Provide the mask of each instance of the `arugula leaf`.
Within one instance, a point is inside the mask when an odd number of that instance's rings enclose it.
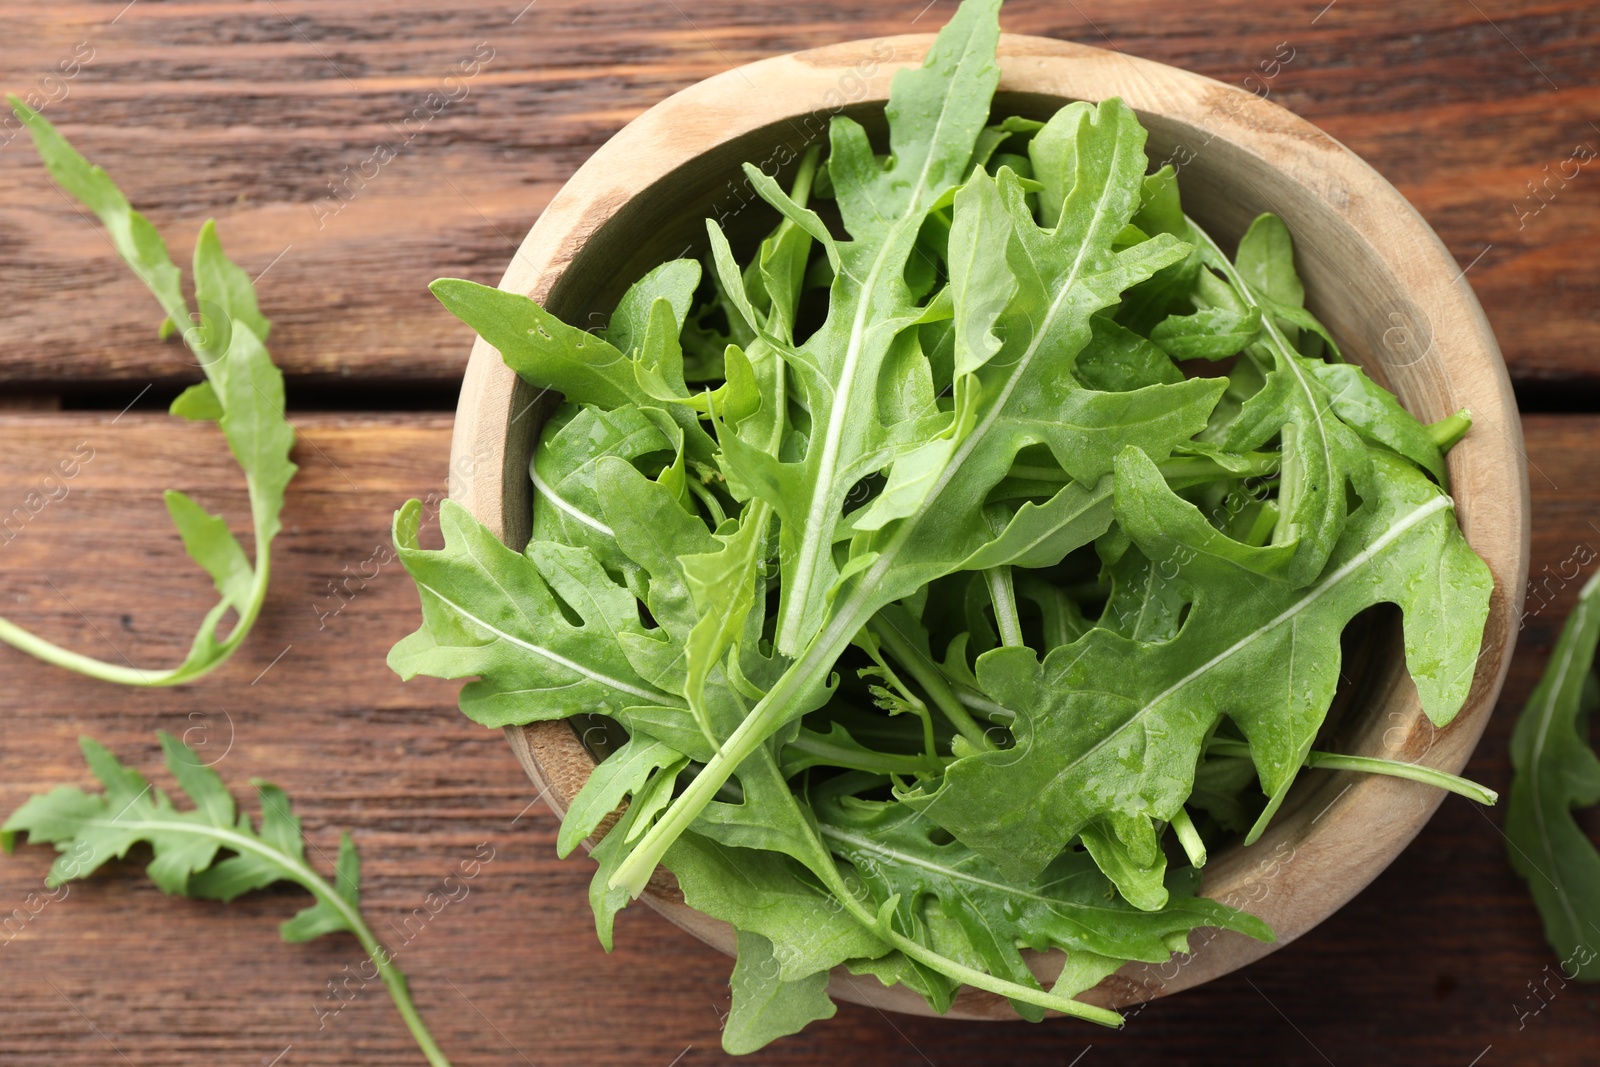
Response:
[[[221,598],[205,617],[187,655],[177,667],[146,671],[128,664],[113,664],[65,649],[0,617],[0,639],[45,661],[102,680],[137,686],[168,686],[194,681],[226,661],[243,642],[261,611],[270,578],[270,545],[281,529],[280,516],[286,488],[297,468],[288,458],[296,435],[284,416],[284,381],[264,346],[270,323],[260,312],[250,277],[224,255],[211,220],[202,227],[195,249],[193,267],[199,325],[183,330],[184,341],[199,359],[206,379],[182,393],[171,406],[171,413],[186,419],[216,422],[246,478],[252,514],[255,553],[253,566],[222,517],[210,514],[185,494],[169,489],[164,500],[187,553],[209,574]],[[134,210],[103,169],[90,164],[41,116],[13,96],[7,98],[28,129],[47,169],[61,187],[95,211],[118,253],[154,295],[171,323],[192,321],[180,285],[180,275],[158,233],[145,217]],[[237,619],[224,637],[219,628],[230,610]]]
[[[438,279],[429,288],[443,305],[497,348],[509,366],[525,378],[562,394],[568,402],[597,405],[607,410],[625,407],[654,408],[660,404],[639,381],[635,362],[605,338],[568,325],[525,296],[458,279]],[[691,410],[670,404],[666,410],[684,436],[684,446],[690,458],[702,464],[709,461],[714,446]],[[620,321],[607,333],[632,344],[637,323],[625,325]]]
[[[769,939],[780,979],[795,982],[851,959],[875,957],[888,953],[890,946],[857,921],[829,895],[797,874],[794,865],[776,852],[722,845],[697,833],[686,834],[670,852],[666,863],[677,879],[687,902],[698,910]]]
[[[146,873],[167,894],[225,901],[284,881],[310,891],[315,901],[280,926],[281,937],[290,944],[337,932],[353,933],[376,968],[416,1042],[431,1065],[449,1067],[417,1013],[405,977],[359,911],[360,861],[349,833],[342,834],[333,883],[315,871],[306,860],[301,824],[281,789],[264,781],[254,780],[261,809],[259,830],[239,808],[218,775],[189,747],[163,731],[159,735],[167,767],[195,808],[180,811],[166,794],[89,737],[79,739],[85,760],[106,791],[95,795],[67,785],[31,797],[0,826],[0,847],[11,854],[21,834],[34,844],[53,843],[59,853],[45,882],[51,887],[87,877],[110,860],[123,858],[136,843],[148,843],[154,854]]]
[[[639,793],[657,770],[677,764],[685,758],[674,749],[641,733],[635,735],[598,765],[574,797],[562,822],[557,845],[557,855],[564,858],[584,839],[591,835],[627,795]]]
[[[1184,375],[1163,350],[1145,338],[1101,315],[1091,319],[1092,337],[1073,365],[1075,375],[1088,389],[1112,392],[1132,391],[1149,385],[1182,383]]]
[[[1222,427],[1215,443],[1228,450],[1241,452],[1258,448],[1275,437],[1281,439],[1282,473],[1274,543],[1295,546],[1284,573],[1295,586],[1305,585],[1322,572],[1341,533],[1348,514],[1346,486],[1362,492],[1369,473],[1367,454],[1355,432],[1339,418],[1329,416],[1333,398],[1314,370],[1319,364],[1298,353],[1276,319],[1288,305],[1275,301],[1261,285],[1271,285],[1281,297],[1289,291],[1281,272],[1293,269],[1281,262],[1288,236],[1274,216],[1260,216],[1239,246],[1256,283],[1224,256],[1213,239],[1190,220],[1190,234],[1205,264],[1219,273],[1226,286],[1202,287],[1200,298],[1221,302],[1232,311],[1260,316],[1262,339],[1247,346],[1246,374],[1262,375],[1261,389],[1240,404],[1235,418]],[[1251,248],[1267,247],[1252,257]]]
[[[1155,858],[1155,821],[1168,822],[1187,798],[1205,735],[1223,715],[1241,727],[1270,803],[1257,834],[1304,762],[1332,697],[1338,673],[1340,631],[1356,613],[1377,602],[1396,602],[1404,613],[1406,656],[1425,712],[1436,725],[1448,724],[1467,694],[1487,613],[1490,576],[1453,523],[1450,500],[1406,462],[1374,453],[1377,492],[1353,514],[1322,575],[1310,586],[1297,587],[1281,573],[1290,546],[1249,548],[1214,530],[1199,510],[1170,491],[1146,456],[1131,448],[1117,461],[1117,514],[1141,552],[1192,590],[1188,616],[1175,638],[1151,645],[1099,627],[1040,660],[1029,648],[998,648],[979,657],[976,676],[984,692],[1016,713],[1014,748],[975,754],[950,764],[938,790],[905,792],[901,797],[1017,880],[1037,876],[1083,826],[1099,816],[1121,820],[1115,835],[1138,854]],[[1415,578],[1423,572],[1438,576],[1423,584]]]
[[[1376,384],[1357,366],[1346,364],[1318,364],[1311,370],[1328,390],[1331,411],[1370,444],[1386,448],[1410,460],[1433,477],[1448,492],[1449,484],[1442,451],[1424,425],[1402,407],[1393,395]]]
[[[989,972],[1026,986],[1040,986],[1018,949],[1064,949],[1070,957],[1079,951],[1120,960],[1166,961],[1173,951],[1187,951],[1186,934],[1198,925],[1217,926],[1269,941],[1274,937],[1264,922],[1218,903],[1191,895],[1199,880],[1188,872],[1168,879],[1171,901],[1162,910],[1144,911],[1116,898],[1107,880],[1085,853],[1065,851],[1034,880],[1012,883],[982,855],[957,842],[936,843],[936,826],[905,805],[846,797],[818,807],[822,835],[833,850],[850,862],[878,904],[894,898],[894,921],[909,937],[927,938],[935,911],[954,925],[937,928],[940,937],[960,939],[962,946],[946,953],[980,959]],[[1043,1013],[1018,1004],[1019,1011],[1037,1020]]]
[[[732,1056],[756,1051],[776,1038],[796,1033],[813,1021],[831,1018],[837,1009],[827,994],[828,972],[822,971],[788,982],[778,975],[771,942],[757,934],[740,931],[737,938],[738,954],[731,980],[732,997],[730,1013],[723,1028],[722,1046]]]
[[[1248,308],[1242,311],[1226,307],[1208,307],[1189,315],[1167,317],[1150,331],[1150,339],[1170,357],[1177,360],[1202,358],[1215,361],[1235,355],[1256,339],[1261,331],[1261,314],[1258,308]]]
[[[692,260],[680,259],[667,262],[655,268],[628,289],[611,317],[605,332],[606,340],[620,352],[628,353],[642,346],[649,331],[649,322],[656,300],[666,300],[672,316],[680,330],[689,312],[693,294],[701,279],[700,265]]]
[[[618,641],[626,633],[647,637],[632,594],[613,583],[589,551],[541,541],[526,556],[508,549],[459,505],[445,500],[439,512],[445,547],[434,552],[418,546],[422,502],[412,499],[395,515],[394,536],[398,556],[418,587],[424,624],[389,651],[388,664],[404,681],[421,674],[450,678],[477,676],[461,693],[462,712],[486,726],[501,726],[600,711],[627,721],[626,710],[633,705],[682,705],[679,699],[654,687],[639,674]],[[563,605],[580,616],[578,625],[568,621]]]
[[[613,410],[562,404],[547,422],[530,464],[530,475],[535,492],[531,544],[553,542],[589,549],[608,571],[626,576],[638,569],[616,548],[614,531],[606,524],[595,480],[596,457],[611,455],[637,463],[655,459],[663,463],[676,451],[675,440],[652,415],[658,410],[626,407]]]
[[[1547,941],[1562,959],[1563,975],[1589,982],[1600,981],[1600,956],[1593,948],[1600,933],[1600,853],[1573,817],[1573,809],[1600,803],[1600,762],[1587,740],[1589,719],[1600,700],[1593,670],[1596,648],[1600,641],[1600,578],[1591,578],[1581,590],[1577,605],[1564,626],[1545,673],[1518,719],[1511,741],[1513,776],[1505,822],[1510,864],[1526,882],[1543,919]]]

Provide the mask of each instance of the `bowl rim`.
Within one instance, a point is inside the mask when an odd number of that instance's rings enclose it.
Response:
[[[1454,773],[1466,763],[1492,712],[1508,668],[1522,605],[1529,555],[1528,479],[1520,423],[1506,368],[1486,318],[1457,263],[1426,222],[1395,188],[1350,150],[1312,124],[1254,93],[1154,61],[1049,38],[1003,34],[999,44],[1000,91],[1096,101],[1119,95],[1146,121],[1156,117],[1204,136],[1201,152],[1214,140],[1262,160],[1318,195],[1411,288],[1405,294],[1428,311],[1434,350],[1451,353],[1442,373],[1447,390],[1497,433],[1471,433],[1449,456],[1460,524],[1470,543],[1489,564],[1496,581],[1483,646],[1468,699],[1450,726],[1436,730],[1427,721],[1407,680],[1387,678],[1384,706],[1395,705],[1382,754],[1402,754]],[[914,34],[853,41],[755,61],[691,85],[640,114],[590,157],[549,203],[513,257],[498,288],[545,300],[581,247],[631,200],[712,146],[783,122],[885,101],[893,72],[920,63],[934,35]],[[1223,931],[1165,965],[1132,964],[1081,997],[1092,1003],[1122,1007],[1200,984],[1266,955],[1319,924],[1374,879],[1409,843],[1443,800],[1443,792],[1393,778],[1325,771],[1303,773],[1296,803],[1287,804],[1257,844],[1221,852],[1205,870],[1202,894],[1234,902],[1269,921],[1279,938],[1271,944]],[[505,506],[518,495],[532,441],[519,450],[516,425],[534,401],[494,348],[478,337],[465,371],[452,440],[449,495],[504,540],[526,543],[528,518]],[[535,786],[558,817],[595,764],[567,720],[505,728],[508,741]],[[659,868],[641,898],[664,917],[728,954],[734,950],[732,927],[687,907],[670,873]],[[829,985],[835,997],[916,1014],[933,1014],[918,994],[850,976],[841,966]],[[1003,998],[965,988],[947,1018],[1015,1019]]]

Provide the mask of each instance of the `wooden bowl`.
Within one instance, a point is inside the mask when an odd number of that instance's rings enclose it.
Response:
[[[1519,420],[1504,364],[1482,310],[1451,255],[1409,203],[1375,171],[1319,129],[1254,94],[1151,61],[1051,39],[1005,35],[998,46],[1002,74],[995,111],[1046,118],[1066,101],[1121,96],[1149,129],[1149,158],[1179,164],[1186,208],[1227,246],[1263,210],[1281,215],[1293,233],[1310,306],[1356,361],[1425,422],[1470,407],[1475,427],[1448,457],[1458,517],[1471,546],[1488,562],[1495,582],[1483,648],[1467,703],[1450,727],[1436,731],[1425,717],[1406,673],[1394,622],[1380,626],[1337,734],[1342,752],[1420,762],[1455,773],[1463,766],[1492,713],[1517,633],[1529,548],[1527,476]],[[746,160],[780,171],[842,111],[879,130],[893,71],[920,64],[932,34],[854,42],[767,59],[712,77],[657,104],[620,131],[579,169],[530,230],[499,286],[532,297],[571,323],[603,322],[628,283],[659,262],[704,247],[704,218],[718,217],[737,243],[773,225],[777,215],[758,204],[738,168]],[[1084,996],[1094,1003],[1118,1007],[1200,984],[1256,959],[1314,927],[1368,884],[1412,839],[1444,797],[1442,791],[1392,777],[1306,771],[1271,826],[1256,845],[1223,849],[1206,868],[1203,892],[1265,918],[1279,936],[1271,946],[1229,932],[1196,931],[1193,954],[1161,965],[1132,964]],[[529,460],[541,414],[551,403],[507,370],[497,351],[480,339],[470,355],[455,423],[450,494],[514,548],[526,544],[530,528]],[[550,722],[506,730],[518,758],[557,814],[562,814],[595,765],[571,722]],[[733,928],[686,907],[669,872],[658,870],[642,899],[676,924],[731,955]],[[850,976],[840,968],[830,987],[835,997],[916,1014],[931,1013],[915,993]],[[965,989],[950,1014],[957,1018],[1015,1019],[1002,998]],[[1042,953],[1035,965],[1048,978],[1061,964]]]

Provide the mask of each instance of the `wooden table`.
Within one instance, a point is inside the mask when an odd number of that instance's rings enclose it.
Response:
[[[320,0],[67,1],[0,12],[6,89],[27,93],[153,217],[183,259],[202,220],[214,215],[230,253],[257,275],[301,440],[267,609],[241,654],[211,678],[175,691],[131,691],[82,680],[0,648],[8,701],[0,744],[0,813],[56,783],[89,783],[73,740],[88,733],[149,768],[158,728],[202,742],[230,783],[266,775],[296,797],[321,866],[346,828],[362,849],[368,913],[399,954],[437,1038],[458,1064],[692,1064],[716,1061],[729,962],[641,908],[620,917],[615,954],[597,948],[585,898],[589,861],[554,859],[555,820],[538,804],[503,740],[456,713],[453,684],[397,682],[382,657],[416,623],[416,595],[393,563],[336,598],[332,584],[374,569],[395,506],[443,488],[453,398],[471,338],[423,289],[439,274],[493,281],[563,179],[618,127],[665,94],[729,66],[781,51],[937,26],[952,5],[737,2],[398,0],[378,7]],[[1510,723],[1536,679],[1578,583],[1557,576],[1596,566],[1600,491],[1600,271],[1600,173],[1543,184],[1579,146],[1600,147],[1600,10],[1581,0],[1435,0],[1423,3],[1174,4],[1152,0],[1017,0],[1004,11],[1005,28],[1122,49],[1239,84],[1286,44],[1294,56],[1268,83],[1272,97],[1342,139],[1397,184],[1436,228],[1484,302],[1518,386],[1533,484],[1535,595],[1503,703],[1467,773],[1503,790]],[[1441,1064],[1594,1064],[1600,1044],[1600,989],[1567,986],[1518,1026],[1551,955],[1524,887],[1507,867],[1498,811],[1451,797],[1411,848],[1335,918],[1246,971],[1146,1008],[1119,1034],[1070,1023],[974,1025],[893,1017],[855,1006],[752,1059],[771,1064]],[[156,341],[154,305],[17,140],[0,148],[0,271],[8,297],[0,375],[0,513],[19,505],[59,457],[86,446],[93,460],[0,550],[3,613],[73,647],[159,665],[179,658],[212,592],[171,536],[158,494],[179,486],[240,521],[247,514],[242,485],[212,431],[165,417],[165,403],[198,374],[177,346]],[[227,906],[163,898],[134,865],[114,865],[0,936],[6,1002],[0,1064],[352,1064],[421,1062],[385,995],[368,985],[333,1016],[327,994],[362,958],[349,937],[285,947],[275,929],[302,901],[291,891],[259,893]],[[0,917],[40,890],[51,853],[31,848],[0,862]],[[434,915],[415,910],[460,864],[493,852],[465,895]],[[445,90],[458,99],[426,120],[407,117]],[[380,142],[398,150],[381,168],[368,163]]]

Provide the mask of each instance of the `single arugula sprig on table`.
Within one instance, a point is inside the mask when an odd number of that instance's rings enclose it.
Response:
[[[170,489],[165,495],[166,506],[187,553],[209,574],[221,598],[207,614],[183,662],[169,669],[149,669],[104,661],[66,649],[0,617],[0,639],[45,661],[98,679],[136,686],[171,686],[195,680],[226,661],[246,638],[264,603],[270,575],[270,544],[279,531],[285,489],[297,468],[288,458],[296,435],[284,417],[284,379],[263,346],[271,324],[260,312],[251,278],[224,255],[211,220],[202,227],[193,256],[193,280],[198,316],[192,315],[181,288],[181,276],[159,234],[143,215],[134,210],[103,169],[90,164],[46,120],[14,96],[7,98],[28,129],[48,171],[61,187],[96,213],[118,253],[156,298],[165,314],[162,336],[177,329],[204,371],[206,380],[185,390],[171,405],[171,413],[190,420],[216,422],[245,476],[252,512],[255,558],[253,565],[221,516],[210,514],[185,493]],[[219,633],[223,618],[231,610],[237,617],[226,635]]]
[[[166,732],[158,733],[166,765],[194,809],[180,811],[166,794],[91,738],[79,739],[88,766],[105,791],[94,795],[66,785],[31,797],[0,826],[0,845],[9,855],[23,834],[31,844],[54,844],[59,854],[45,882],[51,887],[87,877],[107,862],[125,857],[136,844],[149,844],[154,858],[145,870],[163,893],[226,902],[248,892],[286,881],[308,890],[316,900],[280,926],[283,941],[295,944],[340,931],[353,934],[372,961],[405,1022],[430,1065],[449,1067],[418,1014],[405,977],[360,913],[360,859],[349,833],[342,833],[332,883],[307,863],[301,824],[284,792],[272,783],[252,779],[260,804],[259,829],[237,805],[219,776],[192,749]]]
[[[1566,622],[1545,673],[1518,719],[1510,744],[1514,771],[1505,819],[1511,866],[1525,879],[1544,922],[1546,939],[1563,961],[1563,974],[1588,982],[1600,981],[1600,852],[1573,816],[1574,809],[1600,803],[1600,761],[1589,741],[1589,720],[1600,703],[1600,688],[1594,673],[1596,649],[1600,641],[1600,577],[1591,578],[1581,590],[1578,604]]]
[[[633,284],[599,336],[569,326],[524,296],[446,278],[433,291],[533,385],[563,394],[534,451],[532,540],[513,550],[453,503],[441,509],[442,550],[420,547],[416,502],[396,515],[398,555],[419,586],[424,622],[389,655],[399,674],[465,678],[462,711],[493,727],[601,712],[628,734],[571,802],[558,842],[566,855],[629,800],[598,844],[590,900],[608,950],[615,914],[664,864],[692,906],[740,931],[725,1048],[743,1052],[832,1013],[826,974],[837,965],[915,990],[942,1013],[963,985],[1003,995],[1028,1019],[1051,1009],[1115,1026],[1118,1016],[1073,999],[1128,960],[1162,962],[1201,924],[1271,938],[1260,920],[1194,895],[1210,837],[1260,834],[1305,765],[1390,773],[1492,801],[1494,794],[1440,771],[1314,749],[1335,691],[1341,630],[1374,602],[1401,606],[1408,663],[1431,721],[1447,724],[1468,691],[1487,609],[1489,575],[1455,527],[1442,454],[1467,428],[1465,413],[1427,427],[1353,366],[1306,308],[1287,227],[1270,215],[1253,223],[1231,259],[1185,215],[1172,170],[1146,175],[1145,130],[1120,100],[1068,104],[1047,121],[991,116],[998,2],[967,0],[917,69],[898,72],[891,86],[886,157],[850,119],[835,119],[826,158],[805,154],[787,190],[752,166],[745,173],[781,220],[745,263],[714,224],[706,264],[672,260]],[[1047,989],[1021,948],[1058,950],[1064,964]],[[1184,371],[1191,360],[1231,361],[1207,376]]]

